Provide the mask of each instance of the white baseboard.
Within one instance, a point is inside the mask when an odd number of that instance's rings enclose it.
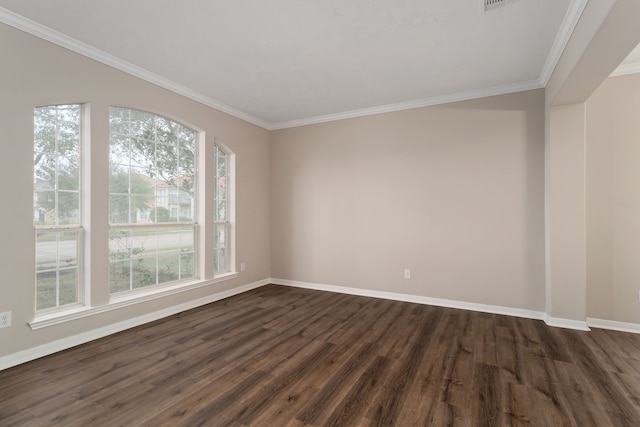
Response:
[[[640,334],[640,324],[606,320],[602,319],[592,318],[587,318],[588,325],[594,328],[605,329]]]
[[[430,305],[541,320],[550,326],[589,331],[589,327],[636,333],[640,333],[640,324],[619,322],[600,319],[588,318],[585,322],[567,319],[550,317],[544,312],[507,307],[482,304],[381,291],[296,281],[275,278],[265,279],[224,291],[208,296],[96,329],[41,345],[6,356],[0,357],[0,370],[6,369],[33,360],[128,329],[226,298],[261,287],[270,283],[279,285],[339,293]]]
[[[546,316],[544,312],[522,309],[500,306],[489,305],[452,300],[426,297],[408,294],[404,294],[347,287],[329,285],[272,278],[270,283],[281,285],[316,290],[327,291],[339,293],[400,301],[414,303],[475,311],[495,314],[499,314],[532,319],[539,320],[545,320]]]
[[[198,299],[133,318],[68,337],[5,356],[0,357],[0,371],[26,362],[64,350],[119,332],[170,316],[188,310],[239,294],[271,283],[269,279],[259,281],[220,292]]]
[[[545,316],[544,320],[546,324],[550,326],[576,330],[583,331],[591,331],[586,321],[580,321],[568,319],[553,317],[546,315]]]

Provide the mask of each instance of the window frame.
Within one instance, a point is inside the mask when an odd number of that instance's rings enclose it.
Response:
[[[33,331],[78,320],[163,298],[169,296],[211,287],[223,282],[237,278],[235,244],[235,194],[236,154],[214,136],[197,125],[172,114],[143,106],[132,106],[102,103],[95,108],[88,102],[77,104],[82,106],[81,138],[82,150],[81,154],[82,196],[81,206],[83,210],[81,243],[78,250],[79,277],[83,284],[79,288],[83,298],[83,304],[66,305],[52,311],[37,312],[34,305],[34,315],[29,325]],[[195,231],[193,240],[194,268],[193,278],[177,282],[138,288],[132,291],[111,294],[107,276],[109,269],[109,235],[110,231],[109,194],[110,107],[119,107],[138,110],[164,117],[195,131],[197,156],[194,160],[195,174],[194,180],[195,184],[194,197],[199,199],[193,213]],[[229,156],[229,201],[229,216],[230,224],[228,272],[213,274],[213,190],[214,180],[212,146],[218,144]],[[211,301],[218,300],[229,293],[212,294]],[[169,198],[168,189],[162,197]]]
[[[227,146],[215,137],[213,147],[214,152],[213,157],[214,164],[213,201],[214,205],[213,209],[212,236],[213,241],[212,256],[212,268],[214,277],[223,277],[230,274],[236,274],[235,245],[235,179],[236,157],[235,153]],[[216,221],[216,195],[218,175],[218,150],[222,151],[225,155],[226,159],[226,185],[227,189],[226,200],[226,221]],[[227,268],[224,270],[216,270],[216,256],[217,252],[220,248],[216,246],[216,230],[218,226],[225,226],[226,232],[225,246],[226,252],[226,264]]]
[[[156,252],[155,256],[143,257],[139,258],[132,256],[131,247],[128,259],[130,266],[129,289],[112,292],[111,271],[112,260],[110,252],[108,261],[109,267],[109,277],[107,281],[107,285],[110,298],[117,300],[130,294],[147,293],[173,286],[200,280],[199,264],[201,256],[199,242],[200,229],[198,221],[200,198],[199,189],[200,185],[199,170],[200,143],[201,133],[192,127],[185,123],[155,112],[136,108],[112,105],[109,109],[109,180],[111,180],[111,160],[112,129],[111,122],[114,108],[143,114],[153,118],[154,122],[158,119],[163,119],[182,127],[193,133],[193,153],[194,159],[192,167],[193,181],[193,196],[191,221],[174,221],[141,223],[131,222],[131,206],[129,205],[127,215],[129,222],[112,222],[111,210],[109,216],[109,236],[115,231],[128,231],[132,242],[132,236],[135,230],[144,230],[155,231],[158,238],[163,229],[168,230],[178,228],[192,228],[192,274],[187,277],[180,277],[182,263],[178,262],[178,280],[159,281],[159,261],[160,255]],[[155,283],[150,285],[135,287],[132,266],[134,260],[155,258]],[[171,205],[171,192],[175,189],[168,187],[160,187],[156,184],[153,188],[154,205],[158,208],[157,201],[160,195]],[[126,138],[136,138],[132,132]],[[109,197],[111,197],[111,182],[109,182]],[[181,189],[177,187],[175,190],[179,196]],[[130,204],[132,193],[128,194],[128,201]],[[178,208],[177,214],[179,219],[181,213]],[[162,144],[156,140],[154,140],[155,145]],[[181,249],[177,255],[181,257]],[[179,145],[175,151],[180,150]]]
[[[37,171],[35,162],[33,166],[33,200],[34,256],[34,310],[35,316],[45,316],[73,310],[86,305],[89,292],[87,288],[88,282],[85,276],[85,243],[86,238],[85,227],[85,219],[86,203],[84,195],[86,162],[85,157],[87,135],[86,124],[88,114],[86,104],[80,103],[67,103],[34,106],[33,139],[33,147],[35,155],[35,147],[38,136],[36,134],[36,113],[39,109],[52,108],[77,107],[78,111],[77,154],[77,194],[78,198],[77,215],[77,224],[59,224],[58,219],[59,197],[60,192],[57,159],[54,183],[54,207],[56,218],[55,225],[35,225],[35,210],[38,204],[37,199],[38,190],[36,182],[38,178],[36,176]],[[75,233],[75,251],[76,301],[60,305],[60,272],[69,270],[59,265],[60,259],[59,238],[62,233]],[[38,241],[39,234],[55,234],[56,250],[55,268],[38,270],[38,258],[39,254]],[[38,303],[40,292],[38,281],[39,273],[56,272],[55,297],[55,305],[38,310]],[[56,142],[55,154],[56,158],[61,156]],[[62,193],[68,192],[63,189]]]

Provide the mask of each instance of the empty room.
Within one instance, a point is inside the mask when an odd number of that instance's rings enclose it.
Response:
[[[0,179],[6,187],[0,217],[0,415],[0,426],[632,426],[640,425],[640,105],[640,3],[636,0],[215,0],[160,1],[0,0]]]

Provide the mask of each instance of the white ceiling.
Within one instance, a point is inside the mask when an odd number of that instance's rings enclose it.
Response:
[[[0,0],[0,20],[137,75],[269,129],[501,93],[511,92],[544,86],[587,0],[507,0],[507,5],[482,12],[478,0],[58,0]]]

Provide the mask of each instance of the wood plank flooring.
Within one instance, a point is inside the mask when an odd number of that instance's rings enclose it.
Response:
[[[581,332],[548,327],[541,321],[271,285],[111,336],[0,372],[0,426],[397,426],[640,426],[640,335],[600,330]]]

